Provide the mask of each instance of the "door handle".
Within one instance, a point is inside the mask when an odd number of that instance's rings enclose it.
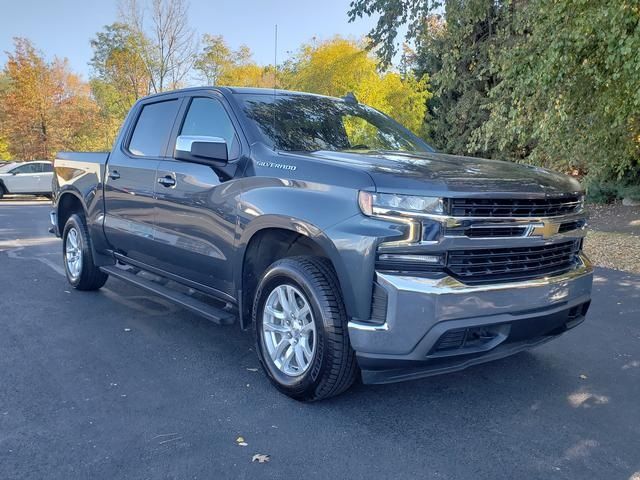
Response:
[[[176,185],[176,179],[169,175],[166,175],[166,176],[158,178],[157,181],[160,184],[166,187],[171,187]]]
[[[117,170],[114,170],[110,172],[108,176],[112,179],[115,180],[120,178],[120,175]]]

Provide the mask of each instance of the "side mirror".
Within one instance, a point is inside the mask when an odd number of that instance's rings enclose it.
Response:
[[[228,151],[226,141],[220,137],[179,135],[177,138],[174,154],[175,159],[191,162],[218,166],[228,164]]]

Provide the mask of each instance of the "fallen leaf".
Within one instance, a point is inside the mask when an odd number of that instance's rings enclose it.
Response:
[[[258,369],[256,368],[247,368],[246,370],[253,372],[258,372]]]
[[[239,442],[243,442],[246,440],[241,436],[239,436],[236,440],[236,442],[241,443]]]
[[[249,445],[245,442],[239,442],[238,445],[241,446],[245,447]]]
[[[252,458],[252,462],[256,462],[262,463],[269,462],[270,460],[270,456],[265,454],[255,454]]]
[[[579,378],[580,377],[582,379],[586,379],[588,378],[587,375],[583,374],[580,374]]]
[[[131,328],[124,328],[124,332],[130,332],[131,330]]]

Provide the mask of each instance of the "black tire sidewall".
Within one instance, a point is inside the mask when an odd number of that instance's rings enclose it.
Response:
[[[296,397],[315,389],[321,379],[326,368],[326,337],[325,333],[326,323],[317,293],[315,292],[311,281],[307,279],[305,274],[290,264],[284,263],[277,263],[269,268],[261,281],[256,294],[253,319],[257,352],[263,368],[268,377],[277,388],[287,394]],[[273,363],[265,346],[262,328],[264,306],[269,295],[277,286],[286,284],[291,285],[302,291],[310,305],[316,329],[316,345],[313,362],[305,373],[296,377],[289,376],[279,370]]]

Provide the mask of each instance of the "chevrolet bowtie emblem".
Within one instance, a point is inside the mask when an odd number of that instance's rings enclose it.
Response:
[[[558,233],[560,225],[556,223],[539,222],[531,225],[532,229],[530,231],[529,236],[534,236],[541,237],[546,239],[552,237]]]

